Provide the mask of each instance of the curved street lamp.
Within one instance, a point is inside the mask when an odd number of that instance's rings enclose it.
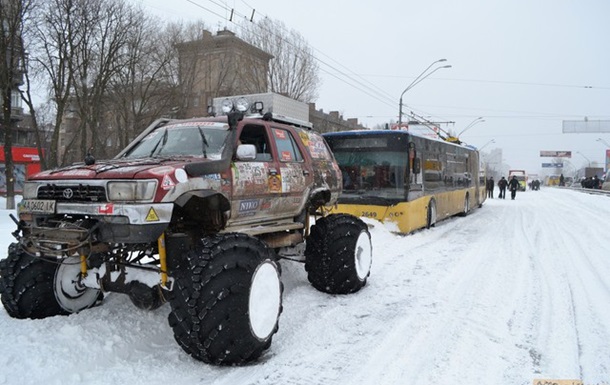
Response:
[[[460,135],[464,133],[466,131],[471,128],[475,125],[482,122],[485,122],[485,118],[484,120],[483,117],[479,117],[475,119],[470,123],[459,133],[455,136],[459,139]]]
[[[582,156],[588,163],[588,167],[591,167],[591,162],[589,158],[588,158],[583,154],[579,151],[576,151],[576,153]]]
[[[492,139],[486,143],[478,149],[479,152],[484,148],[490,144],[495,143],[495,141],[496,140]]]
[[[398,127],[400,128],[402,121],[402,110],[403,102],[402,104],[404,94],[415,86],[438,70],[445,68],[451,68],[451,65],[446,65],[437,67],[429,72],[430,68],[436,64],[441,62],[445,62],[447,59],[440,59],[433,62],[409,84],[401,94],[399,102],[399,112]]]
[[[607,148],[610,148],[610,144],[609,144],[604,140],[601,138],[597,138],[596,141],[603,143],[605,145],[606,145]]]

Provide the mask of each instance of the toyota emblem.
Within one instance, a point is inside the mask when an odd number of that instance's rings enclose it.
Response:
[[[73,190],[71,188],[68,188],[64,189],[62,194],[65,199],[71,199],[73,196]]]

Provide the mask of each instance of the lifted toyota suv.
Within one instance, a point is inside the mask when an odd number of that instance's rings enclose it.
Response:
[[[112,160],[97,162],[89,156],[84,163],[38,173],[25,184],[23,201],[19,204],[15,244],[9,246],[7,259],[0,261],[0,291],[2,302],[10,317],[35,319],[78,312],[101,303],[105,292],[126,293],[137,307],[153,310],[167,301],[171,307],[169,324],[179,345],[194,358],[211,364],[240,364],[257,359],[269,346],[278,326],[283,291],[278,260],[284,257],[303,262],[310,282],[319,291],[335,294],[355,293],[367,283],[372,259],[372,245],[367,226],[358,218],[346,215],[325,215],[325,208],[334,205],[341,190],[341,173],[325,141],[304,122],[263,112],[263,104],[257,101],[251,109],[243,97],[236,103],[225,100],[225,116],[182,120],[158,119]],[[310,228],[310,215],[317,219]]]

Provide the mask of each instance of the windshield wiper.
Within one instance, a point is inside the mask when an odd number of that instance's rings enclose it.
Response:
[[[206,147],[209,147],[206,137],[201,126],[197,126],[199,133],[202,139],[202,150],[204,158],[208,158],[207,157]]]
[[[167,142],[168,136],[168,132],[167,127],[164,131],[163,136],[155,145],[149,155],[149,157],[153,157],[157,149],[158,147],[159,149],[159,153],[160,153]],[[162,145],[159,147],[160,143]]]

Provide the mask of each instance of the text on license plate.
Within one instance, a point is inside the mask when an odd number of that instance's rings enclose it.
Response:
[[[56,202],[53,200],[22,200],[20,211],[26,212],[37,213],[46,213],[50,214],[55,213],[55,206]]]

